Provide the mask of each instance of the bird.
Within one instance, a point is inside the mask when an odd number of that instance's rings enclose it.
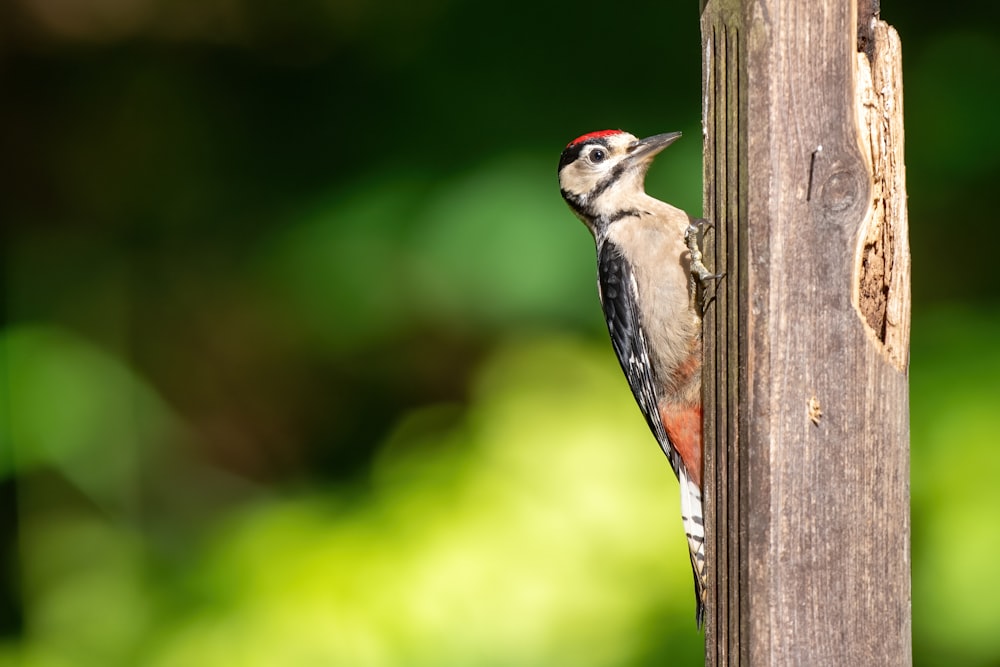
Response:
[[[709,280],[718,278],[703,265],[699,241],[709,223],[645,193],[645,176],[656,155],[680,138],[681,132],[658,134],[641,139],[623,130],[603,130],[584,134],[571,141],[560,154],[558,174],[561,195],[572,211],[589,229],[596,244],[598,293],[614,351],[641,412],[679,480],[682,518],[694,577],[697,627],[704,623],[707,580],[702,493],[701,319],[704,305],[697,296]]]

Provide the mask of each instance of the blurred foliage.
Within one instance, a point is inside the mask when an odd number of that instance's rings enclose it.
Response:
[[[77,4],[16,0],[0,7],[0,195],[0,541],[0,665],[695,665],[700,655],[672,475],[647,434],[614,361],[597,305],[591,240],[557,197],[554,163],[565,141],[587,130],[620,126],[641,135],[677,129],[685,133],[649,173],[649,190],[691,211],[700,210],[700,56],[696,7],[616,5],[511,2],[499,7],[436,0],[420,3],[104,0]],[[1000,278],[991,265],[1000,237],[989,193],[1000,169],[1000,130],[990,115],[1000,91],[996,5],[973,1],[951,15],[922,2],[884,9],[903,39],[908,173],[915,298],[911,367],[914,646],[917,665],[990,665],[1000,663],[1000,576],[992,565],[1000,546],[1000,430],[991,417],[1000,398]]]
[[[446,403],[415,410],[397,422],[361,486],[278,495],[269,493],[215,518],[194,549],[175,559],[124,515],[101,508],[64,507],[36,514],[23,531],[25,589],[33,601],[26,620],[35,641],[7,651],[26,665],[81,664],[240,665],[311,664],[391,665],[546,664],[610,665],[636,661],[655,649],[634,628],[690,626],[688,571],[663,565],[685,554],[680,530],[667,530],[680,511],[656,449],[641,446],[648,439],[619,377],[619,371],[602,346],[553,338],[503,345],[477,373],[468,409]],[[687,631],[672,646],[694,659],[700,649],[698,635]],[[93,603],[109,611],[94,622]],[[34,422],[26,409],[14,423]]]
[[[911,372],[911,463],[914,637],[915,657],[923,664],[991,665],[1000,661],[1000,637],[996,632],[1000,616],[1000,573],[994,565],[1000,546],[1000,488],[992,482],[1000,472],[1000,429],[992,418],[1000,397],[1000,347],[1000,310],[978,311],[969,307],[941,306],[914,321]]]

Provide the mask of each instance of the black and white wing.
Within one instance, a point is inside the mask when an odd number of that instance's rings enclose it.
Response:
[[[638,304],[638,287],[631,268],[616,245],[612,241],[605,239],[598,249],[598,285],[601,302],[613,347],[635,398],[651,430],[667,457],[675,473],[679,472],[677,454],[670,442],[659,414],[654,373]]]

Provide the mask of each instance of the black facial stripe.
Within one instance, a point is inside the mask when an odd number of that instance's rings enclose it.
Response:
[[[573,211],[579,214],[589,214],[590,212],[589,207],[584,202],[584,196],[572,193],[564,189],[560,189],[561,195]]]
[[[600,145],[609,150],[610,146],[606,139],[602,138],[596,138],[568,146],[562,153],[560,158],[558,171],[561,171],[566,166],[574,162],[580,155],[585,148],[596,145]]]
[[[589,194],[589,196],[592,200],[596,200],[602,193],[613,185],[622,175],[626,168],[626,162],[619,162],[605,178],[601,180]]]
[[[607,217],[607,222],[612,223],[627,217],[640,217],[641,213],[638,209],[632,208],[634,209],[626,209],[620,210]]]

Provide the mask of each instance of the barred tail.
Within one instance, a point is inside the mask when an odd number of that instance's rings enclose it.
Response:
[[[701,491],[695,481],[691,479],[683,465],[678,467],[678,477],[680,484],[681,498],[680,503],[683,523],[689,547],[691,561],[694,577],[694,585],[696,601],[696,619],[699,629],[703,624],[704,620],[707,579],[705,551],[705,534]]]

